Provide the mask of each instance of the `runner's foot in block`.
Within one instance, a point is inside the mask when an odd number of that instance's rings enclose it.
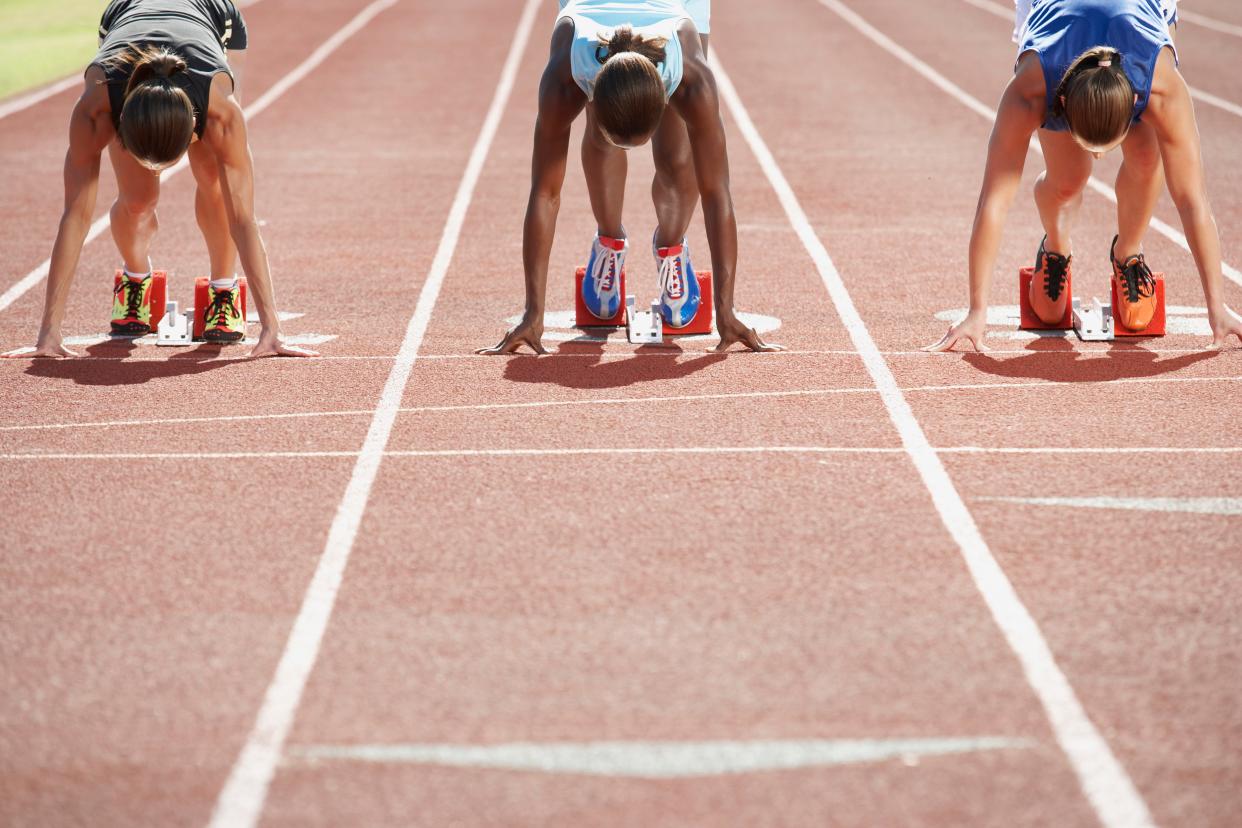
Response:
[[[208,285],[208,305],[202,312],[205,325],[202,338],[210,342],[227,343],[240,341],[245,335],[245,319],[240,307],[240,285],[234,284],[232,288],[218,288]]]
[[[1116,314],[1121,323],[1131,331],[1141,331],[1149,325],[1157,309],[1156,281],[1142,253],[1127,257],[1124,262],[1117,260],[1115,252],[1117,241],[1115,236],[1110,253],[1118,305]]]
[[[1029,300],[1032,309],[1044,324],[1054,325],[1059,324],[1064,317],[1069,299],[1066,287],[1071,277],[1071,264],[1072,256],[1066,256],[1045,250],[1046,236],[1041,242],[1036,258],[1035,271],[1029,287]]]
[[[587,310],[594,316],[602,320],[609,320],[617,314],[621,304],[620,275],[623,269],[627,246],[626,239],[616,239],[597,235],[593,243],[587,266],[586,278],[582,280],[581,292]]]
[[[112,311],[111,329],[114,334],[129,336],[143,336],[151,331],[151,310],[148,297],[153,282],[152,275],[148,273],[146,277],[138,279],[128,276],[123,276],[115,287]]]
[[[690,261],[688,245],[683,238],[682,244],[668,247],[655,247],[653,239],[653,251],[657,265],[661,290],[660,308],[665,324],[674,329],[686,327],[695,317],[700,306],[700,289]]]

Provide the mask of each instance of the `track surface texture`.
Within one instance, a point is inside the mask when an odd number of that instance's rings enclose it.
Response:
[[[1005,6],[980,0],[716,0],[712,24],[741,240],[737,301],[787,352],[709,354],[710,336],[645,348],[571,329],[572,275],[594,232],[574,141],[549,282],[548,356],[476,357],[522,310],[520,248],[537,86],[556,9],[551,1],[263,0],[247,8],[252,43],[245,102],[255,101],[363,12],[363,24],[251,120],[259,205],[287,334],[323,351],[321,360],[244,360],[242,347],[166,349],[105,339],[115,252],[107,230],[85,247],[64,325],[83,359],[0,362],[0,479],[5,495],[0,568],[0,824],[31,825],[1229,826],[1242,810],[1242,425],[1242,351],[1208,352],[1202,295],[1190,253],[1153,229],[1146,255],[1167,276],[1170,334],[1161,339],[1085,345],[1072,337],[1024,337],[1015,328],[1016,274],[1040,241],[1030,188],[1043,163],[1033,152],[1002,243],[988,354],[923,354],[965,304],[965,256],[990,120],[1014,58]],[[1232,0],[1193,0],[1177,38],[1188,83],[1226,105],[1195,102],[1226,262],[1242,267],[1242,12]],[[47,258],[58,218],[65,123],[76,92],[66,90],[0,118],[3,292]],[[165,181],[155,258],[183,302],[208,261],[193,218],[193,179],[184,172]],[[650,152],[633,152],[627,196],[631,291],[649,302],[656,276],[641,241],[653,231]],[[1076,292],[1105,295],[1114,205],[1088,191],[1077,235]],[[44,289],[37,279],[0,309],[0,348],[32,343]],[[115,188],[105,159],[96,216],[105,216]],[[706,268],[707,243],[697,218],[689,242]],[[1095,175],[1111,183],[1117,159],[1103,159]],[[1242,286],[1226,283],[1227,302],[1242,307]],[[1166,197],[1156,217],[1181,227]]]

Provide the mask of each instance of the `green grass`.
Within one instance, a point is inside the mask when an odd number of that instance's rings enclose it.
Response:
[[[99,19],[107,0],[0,0],[0,99],[40,86],[82,69],[94,55],[97,47]]]

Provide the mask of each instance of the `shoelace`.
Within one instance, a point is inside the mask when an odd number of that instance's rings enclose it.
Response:
[[[237,310],[233,299],[234,290],[220,290],[215,292],[212,300],[204,311],[203,317],[204,321],[210,323],[214,316],[217,326],[228,326],[229,316],[237,316]]]
[[[124,276],[114,289],[114,296],[125,290],[126,313],[127,317],[137,318],[139,313],[143,295],[144,282],[139,282]]]
[[[1067,280],[1069,262],[1069,258],[1045,253],[1044,259],[1046,271],[1045,286],[1046,294],[1055,302],[1064,288]]]
[[[596,259],[593,277],[595,288],[597,294],[611,291],[616,277],[616,264],[618,255],[616,251],[606,247],[600,256]]]
[[[659,266],[659,274],[661,289],[663,293],[673,300],[680,299],[683,292],[683,278],[680,254],[661,258]]]
[[[1154,295],[1156,287],[1155,280],[1142,255],[1133,256],[1123,264],[1117,263],[1117,267],[1123,278],[1127,299],[1131,303],[1139,302],[1140,297],[1150,297]]]

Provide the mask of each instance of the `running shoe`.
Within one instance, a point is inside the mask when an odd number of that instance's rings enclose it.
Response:
[[[1029,289],[1029,300],[1032,309],[1044,324],[1054,325],[1059,324],[1065,315],[1069,298],[1066,287],[1071,277],[1071,257],[1047,251],[1045,247],[1047,236],[1041,242],[1036,259],[1035,270]]]
[[[653,238],[653,251],[657,266],[661,291],[660,308],[665,324],[674,329],[685,327],[694,319],[699,310],[700,300],[699,285],[691,264],[688,246],[684,239],[681,244],[668,247],[656,247]]]
[[[152,274],[140,279],[136,279],[123,275],[116,284],[112,310],[111,329],[114,334],[129,336],[143,336],[151,331],[151,312],[149,296],[153,281]]]
[[[1132,331],[1141,331],[1148,327],[1157,309],[1156,281],[1142,253],[1129,257],[1123,262],[1116,260],[1115,251],[1118,237],[1115,237],[1110,248],[1110,258],[1117,298],[1116,316],[1125,327]]]
[[[581,293],[587,310],[594,316],[602,320],[612,319],[618,312],[622,301],[620,279],[627,250],[626,239],[616,239],[597,235],[593,243],[587,266],[586,278],[582,280]]]
[[[240,307],[240,286],[236,284],[231,288],[218,289],[208,284],[208,304],[202,311],[204,323],[203,339],[210,342],[230,343],[240,341],[245,336],[245,319]]]

